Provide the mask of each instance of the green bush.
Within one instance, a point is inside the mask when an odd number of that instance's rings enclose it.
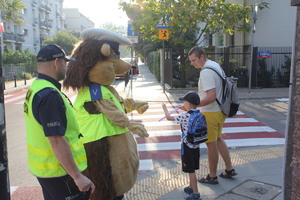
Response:
[[[187,84],[188,83],[180,80],[173,80],[173,87],[176,88],[186,88]]]
[[[27,72],[23,72],[19,74],[18,79],[19,80],[25,79],[24,78],[25,75],[26,80],[32,79],[33,77],[33,75]]]

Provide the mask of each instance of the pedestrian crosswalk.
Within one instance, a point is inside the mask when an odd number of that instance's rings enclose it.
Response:
[[[140,170],[149,170],[153,169],[153,159],[180,159],[180,150],[181,144],[180,140],[181,136],[180,126],[173,121],[167,121],[166,119],[159,121],[164,115],[160,103],[151,102],[148,110],[144,114],[140,115],[135,112],[129,116],[132,120],[142,122],[145,126],[149,134],[149,138],[140,138],[136,136],[140,156],[141,164]],[[263,124],[239,111],[235,117],[231,118],[226,118],[223,129],[223,137],[229,147],[242,147],[249,146],[272,145],[280,145],[284,144],[285,140],[283,135],[270,127]],[[179,106],[178,104],[168,104],[169,111]],[[199,148],[206,148],[206,144],[201,144]]]
[[[137,112],[129,113],[128,116],[129,120],[140,122],[144,124],[149,134],[149,138],[141,138],[135,135],[137,141],[140,158],[140,170],[153,170],[153,159],[180,159],[180,145],[181,135],[180,126],[173,121],[168,121],[165,119],[161,119],[165,116],[161,106],[162,102],[149,102],[149,109],[143,114],[138,114]],[[223,128],[223,137],[229,147],[242,147],[249,146],[272,145],[282,145],[285,141],[283,135],[270,127],[265,125],[253,118],[251,118],[239,111],[235,117],[231,118],[226,118]],[[5,104],[23,104],[27,90],[25,89],[11,94],[5,95]],[[164,102],[170,111],[174,110],[180,105],[175,103]],[[75,92],[70,91],[65,93],[73,103],[76,97]],[[288,102],[288,99],[278,99],[278,101]],[[201,144],[200,148],[206,148],[205,144]]]

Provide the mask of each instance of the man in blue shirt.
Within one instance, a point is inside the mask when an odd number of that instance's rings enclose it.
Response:
[[[66,57],[64,50],[57,45],[51,44],[41,48],[37,56],[38,68],[38,77],[32,84],[27,94],[24,104],[24,110],[26,123],[29,169],[37,178],[42,188],[45,200],[69,199],[88,199],[89,193],[94,191],[95,187],[91,180],[84,176],[81,172],[86,169],[87,165],[85,153],[83,145],[78,138],[80,134],[71,103],[68,99],[61,91],[61,84],[58,82],[64,79],[66,71],[66,63],[73,59]]]

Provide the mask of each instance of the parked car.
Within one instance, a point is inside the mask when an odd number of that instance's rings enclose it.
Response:
[[[121,73],[123,74],[116,74],[115,77],[119,79],[125,79],[125,77],[126,73]]]

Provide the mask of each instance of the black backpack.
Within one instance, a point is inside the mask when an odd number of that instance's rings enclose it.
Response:
[[[207,136],[207,126],[205,116],[202,114],[201,114],[199,110],[195,111],[189,111],[190,115],[188,127],[187,136],[187,141],[192,144],[199,144],[204,142],[207,141],[208,137]]]

